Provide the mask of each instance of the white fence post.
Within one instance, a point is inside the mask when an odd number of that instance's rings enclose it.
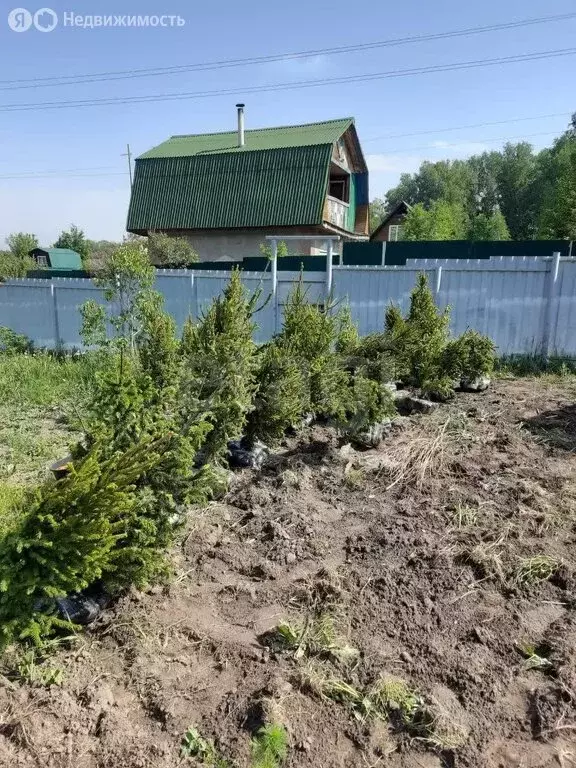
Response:
[[[277,297],[277,285],[278,281],[277,274],[278,244],[278,240],[274,239],[271,242],[272,255],[271,270],[271,289],[273,306],[274,328],[274,334],[278,333],[279,325],[279,309]]]
[[[435,277],[436,275],[435,286],[435,294],[438,295],[440,291],[441,287],[442,275],[442,266],[438,266],[436,270]]]
[[[327,240],[326,273],[326,302],[327,304],[332,291],[333,275],[333,243],[332,239]]]
[[[552,329],[554,309],[556,297],[556,292],[561,254],[555,251],[552,258],[549,263],[550,267],[548,274],[546,304],[545,308],[544,323],[542,338],[542,354],[548,358],[555,348],[555,338],[553,339]]]
[[[55,283],[51,282],[50,286],[52,302],[54,318],[54,349],[58,350],[60,343],[60,333],[59,326],[58,307],[56,293],[54,284]]]

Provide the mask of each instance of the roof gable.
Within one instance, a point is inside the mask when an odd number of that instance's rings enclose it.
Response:
[[[176,135],[140,156],[138,160],[160,158],[187,157],[207,154],[242,153],[265,150],[310,146],[324,144],[334,144],[353,123],[354,119],[350,117],[330,121],[290,126],[245,130],[245,144],[241,148],[237,144],[237,131],[219,133],[184,135]]]
[[[61,248],[37,248],[32,250],[30,255],[43,254],[48,257],[50,267],[53,269],[70,270],[82,270],[82,259],[80,254],[71,249]]]

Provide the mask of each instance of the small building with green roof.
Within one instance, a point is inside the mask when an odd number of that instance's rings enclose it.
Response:
[[[81,255],[72,249],[62,248],[36,248],[28,253],[36,262],[39,267],[46,267],[54,270],[69,271],[77,271],[82,270],[82,260]]]
[[[127,224],[128,232],[143,235],[154,230],[187,238],[203,261],[234,260],[260,255],[260,247],[267,235],[319,237],[311,240],[289,241],[290,252],[311,256],[323,252],[326,236],[340,235],[343,241],[368,240],[368,171],[352,117],[317,123],[250,130],[244,130],[243,105],[238,105],[238,130],[223,133],[176,135],[137,158]]]

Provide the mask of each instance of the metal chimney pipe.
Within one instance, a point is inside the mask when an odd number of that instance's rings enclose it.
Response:
[[[238,127],[238,146],[241,147],[245,145],[244,117],[244,103],[240,103],[236,105],[237,109]]]

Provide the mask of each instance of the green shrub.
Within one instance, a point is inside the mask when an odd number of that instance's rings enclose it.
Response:
[[[31,340],[24,335],[18,334],[11,329],[0,325],[0,352],[13,355],[27,353],[33,351],[33,344]]]
[[[367,335],[361,339],[354,353],[346,359],[346,367],[353,372],[359,372],[376,382],[383,384],[394,382],[397,378],[395,361],[392,353],[393,347],[388,334],[380,332]]]
[[[248,299],[238,270],[234,270],[224,293],[216,299],[198,324],[187,323],[181,347],[188,380],[186,388],[189,397],[200,402],[207,412],[207,419],[212,426],[203,449],[205,461],[221,462],[226,455],[228,442],[242,435],[248,414],[252,410],[256,384],[256,346],[252,337],[255,326],[252,317],[259,296],[258,292]]]
[[[448,343],[443,354],[443,366],[447,376],[454,378],[464,378],[472,381],[482,376],[490,376],[493,372],[496,360],[495,346],[491,339],[472,330],[468,330],[458,338]]]
[[[339,313],[337,317],[337,335],[335,347],[336,353],[343,356],[352,355],[355,353],[360,343],[360,337],[358,329],[352,319],[350,307],[346,305]]]
[[[436,305],[425,274],[420,274],[411,296],[410,307],[407,317],[403,318],[398,308],[393,306],[389,307],[386,313],[386,329],[384,335],[389,349],[394,359],[397,376],[406,384],[418,387],[425,393],[438,392],[446,393],[448,384],[443,367],[443,353],[449,339],[449,310],[439,311]]]
[[[260,352],[257,376],[257,389],[254,402],[254,408],[247,418],[246,435],[250,442],[258,438],[267,443],[272,443],[282,437],[287,428],[296,424],[309,409],[309,392],[300,366],[287,350],[275,343],[271,343]]]
[[[257,733],[251,742],[252,759],[251,764],[252,768],[278,768],[283,764],[287,757],[288,753],[288,737],[285,728],[281,725],[273,723],[264,725]]]
[[[363,432],[372,425],[383,421],[396,415],[396,410],[391,391],[386,387],[361,373],[357,373],[353,378],[349,398],[349,411],[347,417],[346,430],[352,434]]]
[[[163,441],[144,439],[126,451],[102,460],[102,446],[95,445],[82,460],[74,464],[71,474],[57,483],[48,484],[40,489],[35,499],[24,513],[19,525],[0,543],[0,645],[5,646],[17,639],[30,638],[40,647],[44,637],[64,623],[49,611],[52,599],[82,590],[100,578],[112,578],[122,583],[127,564],[130,572],[131,551],[121,545],[138,515],[138,496],[136,487],[142,476],[158,463],[164,450]],[[157,552],[144,541],[138,555],[141,560],[155,557]]]
[[[298,362],[309,389],[310,409],[319,416],[328,417],[343,417],[347,409],[347,392],[349,377],[342,358],[335,353],[341,321],[330,305],[321,307],[308,302],[301,277],[291,292],[284,309],[283,327],[275,342]],[[341,338],[342,344],[344,337],[342,333]]]

